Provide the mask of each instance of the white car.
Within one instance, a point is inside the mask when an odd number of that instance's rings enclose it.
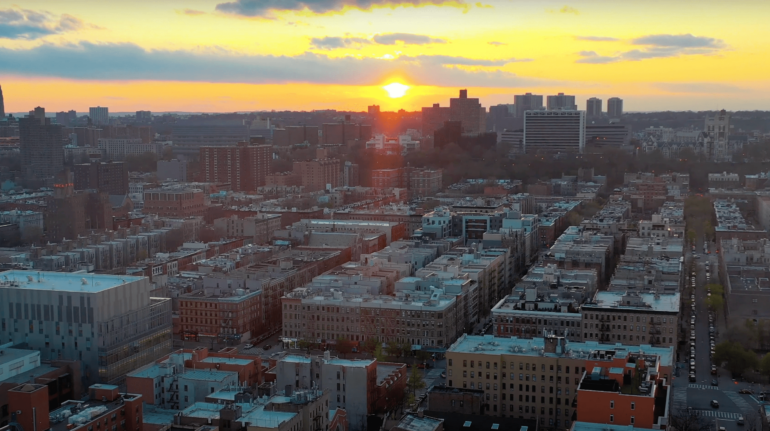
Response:
[[[249,343],[244,346],[244,349],[250,349],[254,347],[253,344]]]

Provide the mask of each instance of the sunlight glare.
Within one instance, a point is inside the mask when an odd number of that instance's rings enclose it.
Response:
[[[388,94],[390,98],[400,98],[404,96],[406,92],[410,87],[406,85],[396,82],[395,82],[382,87]]]

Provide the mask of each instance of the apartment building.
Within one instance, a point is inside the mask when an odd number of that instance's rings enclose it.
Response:
[[[627,345],[677,346],[678,340],[678,319],[680,304],[680,293],[651,293],[604,291],[597,293],[592,302],[581,305],[581,310],[583,325],[583,339],[611,343],[620,343]]]
[[[540,426],[558,429],[569,429],[574,419],[575,409],[573,404],[585,372],[589,373],[596,367],[623,367],[637,355],[650,355],[659,357],[659,377],[670,380],[674,364],[674,347],[654,347],[647,345],[628,347],[615,344],[601,344],[595,341],[569,342],[564,338],[550,335],[544,338],[527,339],[464,335],[447,350],[447,385],[451,387],[477,389],[483,389],[486,403],[484,414],[495,416],[509,416],[538,420]],[[580,403],[576,415],[580,417]]]
[[[293,171],[294,175],[301,177],[304,190],[308,192],[332,189],[342,186],[342,171],[340,159],[327,158],[304,161],[295,161],[293,165]]]
[[[468,321],[466,301],[469,297],[467,290],[459,293],[448,293],[442,288],[433,288],[429,291],[399,291],[396,297],[361,294],[349,294],[337,289],[299,288],[282,297],[283,311],[283,339],[306,340],[318,343],[335,343],[339,338],[358,343],[373,338],[382,342],[392,342],[407,343],[425,350],[442,351],[471,326]]]
[[[203,146],[199,148],[201,168],[204,182],[215,183],[228,183],[233,191],[244,191],[251,192],[266,184],[265,179],[270,172],[270,162],[272,155],[272,147],[265,145],[251,145],[247,142],[240,142],[234,146]]]
[[[260,213],[252,216],[240,218],[236,214],[226,218],[222,218],[214,220],[214,224],[215,228],[223,230],[228,237],[250,237],[254,244],[265,244],[269,243],[274,232],[281,228],[281,215]]]
[[[366,429],[367,416],[383,412],[392,407],[398,402],[398,395],[406,389],[407,374],[406,364],[379,362],[375,359],[349,360],[332,357],[327,350],[323,356],[309,356],[287,355],[279,359],[273,371],[276,376],[276,383],[279,388],[289,386],[301,390],[309,389],[314,387],[329,392],[331,408],[340,408],[346,411],[349,426],[355,430]],[[389,395],[392,400],[386,400]]]
[[[143,214],[153,214],[163,217],[169,217],[184,218],[204,215],[207,209],[206,201],[202,189],[182,187],[184,186],[176,187],[147,190],[144,191],[144,201]]]

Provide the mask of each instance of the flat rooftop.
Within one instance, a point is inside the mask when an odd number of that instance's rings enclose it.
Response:
[[[207,357],[200,362],[207,363],[229,364],[240,365],[248,365],[253,362],[252,360],[237,358],[212,357],[211,357]]]
[[[628,431],[632,429],[636,431],[653,431],[653,429],[642,428],[625,426],[609,424],[599,423],[594,423],[575,421],[570,431]]]
[[[646,306],[624,304],[623,299],[627,292],[621,291],[602,291],[596,293],[593,303],[588,303],[583,305],[584,308],[591,307],[624,309],[645,310],[660,312],[678,313],[680,304],[680,293],[662,293],[657,295],[653,293],[635,293]]]
[[[80,292],[97,293],[129,283],[138,281],[146,277],[139,277],[123,275],[90,274],[57,272],[12,270],[0,273],[0,288],[11,288],[29,290],[48,290],[70,292]]]
[[[646,355],[659,355],[661,366],[672,366],[674,355],[674,347],[654,347],[649,345],[629,346],[619,344],[605,344],[594,341],[574,342],[566,341],[566,354],[544,353],[545,338],[522,339],[515,337],[507,338],[495,337],[491,335],[476,336],[464,334],[447,351],[447,353],[470,353],[497,356],[504,354],[510,354],[524,356],[536,356],[583,359],[588,359],[591,353],[595,351],[612,351],[615,358],[627,357],[632,354],[637,354],[641,351]]]

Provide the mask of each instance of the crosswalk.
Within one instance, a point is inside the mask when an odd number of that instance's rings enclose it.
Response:
[[[722,419],[729,419],[734,420],[738,419],[742,414],[738,413],[725,412],[717,410],[697,410],[696,408],[695,412],[700,416],[709,417],[714,417]]]
[[[695,384],[689,384],[688,387],[689,389],[710,390],[719,390],[718,386],[707,385]]]
[[[733,391],[724,391],[725,395],[729,397],[732,402],[736,404],[739,409],[746,414],[752,411],[752,407],[750,405],[746,400],[746,395],[742,395],[737,392]]]
[[[673,407],[674,411],[678,411],[685,410],[687,406],[687,392],[685,387],[673,387]]]

